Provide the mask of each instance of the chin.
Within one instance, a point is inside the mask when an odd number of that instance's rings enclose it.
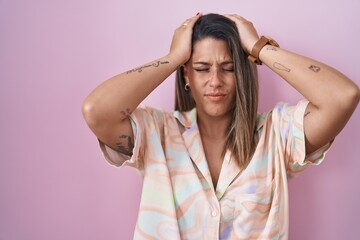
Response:
[[[225,109],[221,107],[217,107],[219,108],[208,109],[208,111],[206,111],[206,114],[213,117],[218,117],[227,116],[231,114],[231,111],[229,110],[225,110]]]

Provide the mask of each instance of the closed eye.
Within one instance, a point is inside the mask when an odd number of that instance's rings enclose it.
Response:
[[[195,71],[200,72],[207,72],[211,69],[206,68],[204,69],[194,69]]]

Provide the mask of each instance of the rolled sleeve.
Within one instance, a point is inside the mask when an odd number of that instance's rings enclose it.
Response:
[[[320,148],[312,154],[306,155],[306,147],[304,127],[304,115],[306,110],[309,103],[307,100],[302,100],[296,105],[283,104],[283,103],[276,105],[276,111],[278,112],[279,120],[279,128],[280,134],[282,141],[283,146],[285,150],[285,159],[287,166],[287,170],[290,176],[294,176],[301,172],[309,165],[318,165],[324,160],[325,156],[329,149],[332,143],[331,142]]]
[[[143,146],[147,143],[144,143],[145,139],[145,124],[151,122],[151,117],[148,112],[146,107],[141,105],[130,115],[130,120],[134,136],[134,146],[131,157],[127,155],[114,150],[99,140],[99,145],[104,157],[109,164],[113,166],[118,167],[128,166],[137,168],[138,170],[142,170],[143,166]]]

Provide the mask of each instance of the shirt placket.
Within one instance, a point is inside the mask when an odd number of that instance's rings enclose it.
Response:
[[[219,239],[219,235],[221,218],[221,210],[219,201],[218,201],[216,196],[213,192],[212,194],[208,194],[211,195],[208,199],[209,199],[209,211],[210,215],[209,220],[209,228],[207,231],[206,235],[206,239]]]

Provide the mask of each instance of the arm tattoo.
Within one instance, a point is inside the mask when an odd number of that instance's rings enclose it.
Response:
[[[304,118],[310,114],[312,112],[309,111],[304,114]]]
[[[167,64],[170,62],[168,61],[159,61],[155,62],[151,64],[144,65],[137,68],[135,68],[126,72],[126,74],[129,74],[135,72],[139,72],[139,73],[143,71],[143,69],[151,67],[159,67],[160,65]]]
[[[266,48],[267,50],[276,51],[278,50],[276,47],[270,46]]]
[[[129,108],[126,108],[126,110],[123,110],[119,112],[125,117],[127,117],[131,115],[131,112]]]
[[[309,68],[311,70],[314,72],[318,72],[322,69],[318,66],[314,65],[310,65]]]
[[[273,67],[279,70],[289,72],[292,70],[290,69],[287,67],[286,67],[283,65],[279,63],[275,62],[273,65]]]
[[[126,135],[123,135],[119,136],[119,142],[116,143],[117,149],[119,152],[130,156],[131,154],[132,156],[132,149],[133,151],[134,144],[130,136]]]

